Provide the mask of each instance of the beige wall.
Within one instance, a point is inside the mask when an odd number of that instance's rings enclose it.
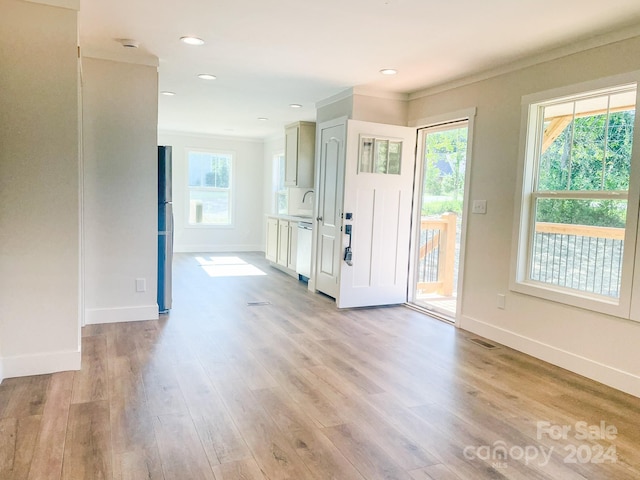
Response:
[[[408,119],[408,96],[404,94],[396,94],[387,92],[371,91],[357,87],[346,91],[339,95],[322,101],[317,109],[316,124],[344,117],[355,120],[406,126]]]
[[[486,215],[469,215],[462,306],[461,327],[483,335],[587,376],[640,396],[640,357],[638,346],[640,339],[640,323],[599,314],[508,291],[511,264],[512,236],[520,135],[521,100],[524,95],[640,69],[640,38],[634,38],[534,66],[462,87],[416,99],[410,102],[408,119],[411,125],[420,124],[423,119],[477,106],[470,180],[470,199],[487,199],[488,210]],[[499,293],[507,294],[506,310],[496,308],[496,298]]]
[[[328,103],[324,104],[317,109],[316,120],[316,124],[317,126],[324,122],[343,117],[352,118],[354,105],[353,95],[350,94],[349,96],[332,102],[329,98]]]
[[[158,317],[156,298],[157,286],[157,105],[158,91],[157,68],[148,66],[91,58],[83,58],[83,139],[84,175],[85,292],[86,324],[151,319]],[[146,280],[146,292],[136,292],[136,282],[138,278]]]
[[[408,105],[409,101],[391,98],[384,98],[373,96],[358,94],[353,95],[353,110],[352,119],[373,122],[404,126],[407,125]]]
[[[0,0],[0,129],[0,339],[1,363],[6,377],[46,373],[61,370],[78,369],[80,365],[79,321],[79,201],[77,31],[77,14],[76,10],[46,6],[15,0]]]

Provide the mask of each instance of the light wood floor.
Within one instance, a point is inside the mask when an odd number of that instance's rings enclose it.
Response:
[[[337,311],[331,299],[307,292],[306,286],[268,266],[258,253],[239,255],[262,269],[267,276],[213,277],[196,260],[196,255],[176,255],[173,311],[159,321],[85,327],[83,334],[83,363],[81,371],[5,380],[0,387],[0,479],[5,480],[32,479],[274,480],[385,479],[419,480],[472,479],[640,479],[640,400],[503,347],[489,350],[470,342],[471,335],[404,307]],[[615,440],[582,440],[576,437],[576,421],[598,426],[603,421],[618,428]],[[571,426],[566,439],[536,434],[540,420],[554,427]],[[611,445],[616,448],[617,462],[604,454]],[[540,452],[552,452],[547,464]],[[252,306],[248,302],[270,302]]]

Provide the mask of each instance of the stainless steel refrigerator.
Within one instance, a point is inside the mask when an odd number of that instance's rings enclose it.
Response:
[[[160,313],[167,313],[172,306],[172,270],[173,236],[172,188],[171,163],[172,146],[158,146],[158,261],[157,302]]]

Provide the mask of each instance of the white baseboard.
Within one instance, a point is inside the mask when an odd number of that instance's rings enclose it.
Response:
[[[244,252],[264,252],[264,245],[220,245],[202,244],[200,245],[174,245],[174,252],[179,253],[221,253]]]
[[[611,387],[640,398],[640,377],[631,373],[603,364],[587,358],[535,340],[473,318],[463,315],[459,322],[461,328],[537,358]]]
[[[5,357],[0,360],[2,378],[9,378],[47,374],[64,371],[80,370],[81,366],[81,353],[78,349],[77,351],[67,351],[18,356],[12,357]]]
[[[158,304],[144,306],[92,309],[85,309],[85,325],[111,323],[130,322],[135,321],[154,320],[159,319]]]

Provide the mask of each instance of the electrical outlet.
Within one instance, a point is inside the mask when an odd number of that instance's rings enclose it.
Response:
[[[506,299],[506,295],[504,294],[498,294],[497,297],[497,308],[501,309],[505,309]]]
[[[146,292],[146,279],[144,278],[137,278],[136,281],[136,292],[140,293],[145,292]]]
[[[486,214],[487,210],[487,201],[485,200],[474,200],[472,203],[472,213],[475,214]]]

